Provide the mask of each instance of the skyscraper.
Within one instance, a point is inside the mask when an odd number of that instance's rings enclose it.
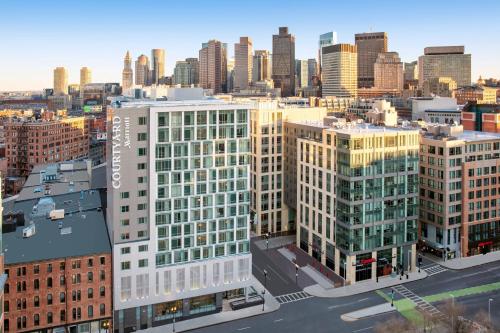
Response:
[[[143,54],[141,54],[137,59],[135,63],[135,84],[137,85],[146,86],[150,84],[150,76],[149,78],[150,70],[150,65],[148,57]]]
[[[193,84],[194,84],[194,80],[195,70],[193,67],[193,63],[191,61],[191,63],[186,60],[187,61],[177,61],[174,69],[173,82],[175,85],[179,84],[182,86],[189,86]]]
[[[165,61],[165,50],[163,49],[153,49],[151,58],[152,60],[152,84],[158,85],[160,80],[164,75]]]
[[[374,65],[374,84],[375,88],[380,89],[395,89],[402,92],[404,83],[403,74],[403,64],[397,52],[386,52],[384,53],[379,53],[376,61]]]
[[[197,85],[199,84],[199,80],[200,64],[198,58],[186,58],[185,61],[189,64],[191,65],[192,75],[192,84]]]
[[[227,296],[245,297],[251,284],[250,221],[249,207],[250,203],[250,156],[249,111],[248,106],[219,101],[182,100],[165,102],[145,101],[125,103],[111,108],[108,147],[108,218],[114,258],[114,332],[123,333],[170,323],[173,316],[179,320],[220,312]],[[209,125],[219,131],[208,131]],[[130,147],[125,143],[130,139]]]
[[[318,76],[318,65],[316,59],[312,58],[307,60],[308,64],[308,81],[307,85],[311,87],[313,86],[313,78],[316,76]]]
[[[357,72],[358,67],[357,64],[357,50],[356,46],[348,44],[336,44],[329,46],[323,47],[322,52],[323,69],[322,72],[322,93],[323,97],[329,96],[344,97],[356,97],[358,85],[357,80],[358,77]]]
[[[404,81],[405,83],[409,81],[419,80],[418,79],[418,62],[416,61],[414,61],[410,63],[404,63]]]
[[[124,67],[122,73],[122,85],[123,89],[128,89],[132,87],[133,83],[133,79],[132,60],[129,51],[127,51],[127,52],[124,59]]]
[[[379,53],[387,52],[388,46],[388,40],[387,33],[383,32],[376,32],[372,33],[365,33],[355,34],[355,43],[357,47],[358,61],[358,88],[369,88],[374,86],[374,65],[377,59]]]
[[[54,95],[68,94],[68,73],[65,67],[58,67],[54,69]]]
[[[295,71],[296,75],[296,87],[298,88],[307,87],[308,85],[308,76],[309,78],[308,71],[308,64],[307,60],[301,60],[297,59],[295,63],[296,65]]]
[[[83,90],[84,85],[91,83],[92,83],[92,74],[90,68],[86,67],[82,67],[80,70],[80,90]]]
[[[425,81],[431,78],[442,77],[450,77],[456,82],[458,87],[467,86],[471,84],[471,54],[464,54],[465,50],[464,46],[439,46],[437,47],[426,47],[424,50],[424,55],[419,57],[418,61],[419,81],[419,86],[423,87]]]
[[[272,76],[275,88],[281,88],[281,97],[294,96],[295,84],[295,36],[291,35],[288,30],[288,27],[279,27],[279,35],[273,35],[273,47]]]
[[[235,44],[235,65],[234,69],[235,73],[234,80],[234,89],[237,90],[247,89],[249,84],[252,80],[253,56],[253,46],[251,38],[247,37],[240,37],[240,42]]]
[[[322,59],[322,55],[321,57],[323,47],[333,45],[338,43],[338,37],[336,32],[326,32],[328,33],[321,34],[319,39],[318,60],[318,67],[320,77],[321,77]]]
[[[227,45],[217,40],[212,40],[202,44],[202,48],[199,52],[200,66],[200,86],[205,89],[212,89],[214,94],[222,93],[227,91]]]
[[[271,61],[270,54],[268,50],[255,50],[253,58],[253,66],[252,81],[255,82],[266,80],[271,80]]]

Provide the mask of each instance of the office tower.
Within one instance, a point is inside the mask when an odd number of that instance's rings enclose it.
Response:
[[[142,86],[146,86],[150,85],[150,65],[148,57],[143,54],[137,58],[137,59],[135,63],[135,84],[138,85]]]
[[[200,86],[205,89],[211,89],[215,95],[216,94],[227,92],[227,70],[228,66],[227,61],[227,45],[217,40],[212,40],[202,44],[202,48],[199,52],[200,66]]]
[[[43,120],[37,120],[34,118],[10,118],[4,122],[4,126],[6,141],[6,156],[8,160],[8,174],[12,176],[21,177],[27,177],[35,164],[47,164],[61,161],[78,159],[88,157],[89,141],[85,118],[83,117],[70,117],[61,119]],[[36,142],[30,142],[29,138],[35,137],[45,138]],[[48,141],[52,145],[47,145]]]
[[[377,89],[393,89],[398,91],[402,91],[404,82],[403,73],[403,64],[397,52],[386,52],[384,53],[379,53],[376,61],[374,65],[374,87]]]
[[[174,84],[178,84],[182,86],[189,86],[194,83],[192,82],[194,81],[193,74],[193,69],[191,64],[186,61],[177,61],[174,70],[174,74],[173,78]]]
[[[289,142],[288,135],[293,132],[285,133],[284,127],[287,122],[299,120],[320,120],[327,115],[327,108],[287,105],[274,99],[273,101],[266,101],[254,102],[250,115],[251,133],[251,141],[255,144],[252,153],[252,159],[255,163],[251,170],[251,191],[252,195],[251,208],[254,215],[254,221],[253,225],[254,231],[257,235],[263,235],[269,232],[274,233],[295,230],[294,214],[289,212],[289,207],[284,204],[285,190],[285,185],[292,180],[284,176],[285,169],[284,165],[285,157],[285,144]],[[296,155],[296,150],[289,150],[287,154]]]
[[[495,204],[490,205],[498,196],[495,185],[500,174],[500,133],[487,133],[463,130],[462,125],[446,125],[436,124],[427,128],[427,132],[421,136],[420,153],[420,226],[419,230],[422,245],[447,259],[478,254],[499,248],[500,244],[497,231],[498,227],[497,217],[499,213]]]
[[[358,58],[358,88],[369,88],[374,86],[374,65],[377,59],[379,53],[387,52],[388,48],[388,40],[386,32],[377,32],[373,33],[365,33],[355,34],[355,45],[357,46]]]
[[[279,27],[279,35],[273,35],[272,76],[275,88],[280,88],[282,97],[294,96],[295,84],[295,37],[288,32],[288,27]]]
[[[471,84],[471,54],[464,54],[465,50],[464,46],[439,46],[437,47],[426,47],[424,50],[424,55],[419,57],[418,61],[419,81],[419,86],[423,87],[424,82],[429,79],[437,77],[450,77],[456,82],[458,87],[467,86]]]
[[[133,79],[132,60],[129,52],[128,50],[124,59],[124,67],[122,71],[122,85],[123,89],[128,89],[132,87],[133,83]]]
[[[461,112],[461,123],[463,126],[464,130],[485,132],[500,133],[500,104],[480,104],[476,102],[468,102],[463,108]]]
[[[120,333],[167,324],[174,314],[179,321],[221,311],[226,298],[245,295],[251,283],[251,272],[249,194],[250,143],[248,106],[216,100],[181,100],[168,102],[142,101],[114,105],[110,112],[108,170],[108,218],[114,252],[114,328]],[[202,99],[202,89],[185,89],[184,93],[197,92]]]
[[[465,86],[457,89],[453,91],[453,95],[457,100],[458,105],[464,105],[470,102],[475,102],[478,104],[497,104],[497,88],[482,86]]]
[[[86,67],[82,67],[80,70],[80,89],[85,85],[91,83],[92,81],[92,74],[90,68]]]
[[[272,70],[270,53],[266,50],[255,50],[255,53],[253,57],[253,66],[252,81],[257,82],[271,79],[271,72]]]
[[[185,61],[189,64],[191,65],[192,73],[192,84],[196,85],[196,87],[199,83],[199,78],[200,66],[198,58],[186,58]]]
[[[308,71],[308,64],[307,60],[298,60],[298,58],[295,62],[295,70],[296,76],[295,74],[296,88],[308,87],[308,79],[309,78]]]
[[[152,84],[157,85],[159,84],[160,79],[164,76],[165,60],[165,50],[163,49],[152,49],[151,55],[152,63],[152,74],[151,81],[152,79]]]
[[[233,58],[231,58],[227,60],[227,87],[226,91],[229,92],[233,91],[234,87],[234,76],[235,72],[234,69],[235,63],[235,59]]]
[[[357,63],[358,58],[357,53],[357,47],[349,44],[337,44],[329,46],[323,47],[322,62],[323,60],[322,79],[322,96],[351,97],[356,97],[358,85],[357,80],[358,76],[357,71],[359,67]]]
[[[314,77],[317,77],[318,75],[318,65],[316,59],[312,58],[307,60],[308,64],[308,77],[307,82],[308,80],[307,86],[311,87],[314,85],[313,81]]]
[[[58,67],[54,69],[54,95],[68,94],[68,73],[65,67]]]
[[[404,82],[413,81],[418,80],[418,61],[414,61],[409,63],[404,62]]]
[[[322,62],[322,51],[323,47],[333,45],[338,43],[338,39],[337,34],[336,32],[330,32],[322,34],[321,34],[319,38],[318,61],[318,74],[321,79],[322,67],[323,63]]]
[[[247,89],[249,84],[252,80],[253,56],[253,46],[251,38],[247,37],[240,37],[240,42],[235,44],[235,48],[234,50],[235,54],[234,77],[234,85],[233,89],[237,91]]]
[[[432,78],[425,81],[423,87],[423,96],[432,96],[449,97],[453,97],[453,93],[457,86],[456,82],[452,79],[448,77],[438,77],[436,78]]]
[[[341,276],[350,284],[369,279],[375,281],[378,276],[389,275],[393,272],[393,267],[400,267],[405,271],[414,271],[415,265],[417,234],[418,171],[419,130],[415,129],[377,126],[366,124],[345,124],[339,123],[334,126],[326,122],[315,125],[321,131],[319,136],[297,139],[297,238],[297,246]]]

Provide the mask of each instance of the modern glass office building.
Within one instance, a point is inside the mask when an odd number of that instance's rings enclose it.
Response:
[[[245,294],[251,278],[251,256],[249,246],[249,165],[250,164],[249,107],[216,100],[187,100],[170,102],[138,101],[114,104],[109,114],[108,181],[108,223],[114,249],[114,332],[127,332],[170,323],[174,317],[178,320],[220,311],[225,300],[236,294]]]

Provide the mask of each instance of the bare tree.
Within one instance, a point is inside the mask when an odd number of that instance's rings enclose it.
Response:
[[[448,300],[445,304],[440,307],[440,311],[444,314],[443,320],[443,324],[448,328],[448,333],[469,333],[471,329],[471,324],[469,320],[464,320],[463,316],[465,313],[465,306],[459,303]]]
[[[411,322],[401,318],[393,317],[386,321],[377,323],[374,328],[374,332],[377,333],[398,332],[399,333],[417,333],[416,327],[411,324]]]
[[[493,325],[494,324],[490,322],[489,317],[487,312],[483,310],[480,310],[474,317],[474,322],[475,322],[482,326],[483,330],[482,329],[482,333],[496,333],[500,332],[500,329],[496,329]]]

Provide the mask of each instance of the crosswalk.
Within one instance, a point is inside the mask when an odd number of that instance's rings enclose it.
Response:
[[[292,303],[290,302],[295,302],[313,297],[313,296],[303,291],[299,291],[301,292],[297,292],[278,296],[276,296],[276,300],[281,304]]]
[[[417,308],[424,312],[425,312],[434,317],[442,317],[443,315],[437,308],[414,293],[403,285],[398,285],[392,288],[404,297],[414,302]]]
[[[430,276],[444,272],[448,270],[448,269],[440,265],[436,264],[434,265],[433,265],[423,268],[424,271]]]

